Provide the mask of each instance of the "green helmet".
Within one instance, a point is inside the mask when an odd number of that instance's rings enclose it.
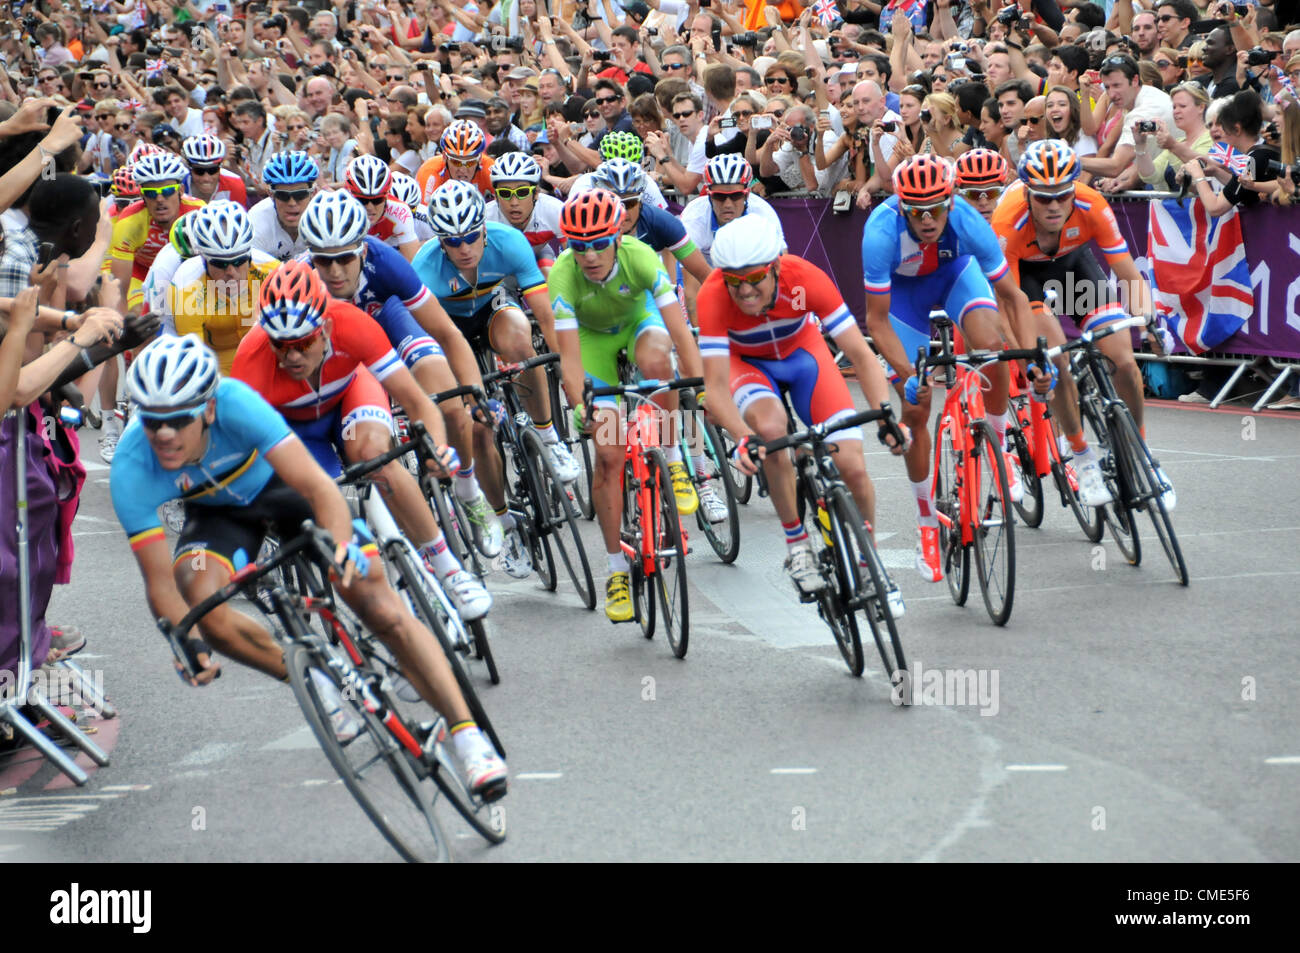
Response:
[[[183,259],[192,258],[195,254],[192,248],[187,231],[188,226],[187,220],[190,216],[182,215],[175,220],[170,230],[169,239],[171,244]]]
[[[603,160],[622,158],[639,164],[643,156],[643,145],[641,140],[635,133],[628,131],[612,131],[605,134],[601,139],[599,145],[599,151]]]

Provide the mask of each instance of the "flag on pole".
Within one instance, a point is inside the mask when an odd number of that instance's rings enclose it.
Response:
[[[1150,202],[1149,223],[1152,290],[1155,309],[1194,355],[1216,348],[1242,328],[1255,309],[1249,265],[1245,255],[1241,223],[1236,207],[1221,217],[1210,216],[1201,200],[1188,201],[1183,207],[1175,200]]]
[[[145,66],[147,79],[160,78],[165,70],[166,65],[164,59],[157,59],[153,60],[146,60]]]
[[[1250,156],[1240,152],[1226,143],[1215,143],[1211,148],[1208,154],[1208,158],[1217,161],[1235,174],[1240,175],[1248,172]]]

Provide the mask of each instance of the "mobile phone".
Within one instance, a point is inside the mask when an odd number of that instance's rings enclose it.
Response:
[[[1097,70],[1088,70],[1085,74],[1091,83],[1096,84],[1101,84],[1101,73]]]
[[[751,117],[751,130],[770,129],[773,123],[773,119],[772,115],[761,114]]]
[[[737,125],[737,120],[733,117],[724,117],[719,120],[719,129],[734,129]]]
[[[889,133],[893,133],[896,128],[896,123],[893,121],[885,121],[880,124],[882,131]]]
[[[49,242],[42,242],[38,247],[38,265],[42,268],[46,267],[54,257],[54,245]]]

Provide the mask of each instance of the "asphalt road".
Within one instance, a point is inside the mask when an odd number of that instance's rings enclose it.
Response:
[[[944,585],[927,586],[912,572],[913,508],[902,465],[877,451],[867,459],[879,492],[879,543],[908,603],[902,633],[913,670],[974,671],[979,693],[895,708],[873,653],[864,679],[851,679],[813,608],[798,605],[780,567],[784,542],[767,500],[742,507],[742,548],[737,565],[721,566],[700,538],[690,559],[691,648],[686,661],[673,659],[666,643],[582,610],[566,582],[555,595],[495,572],[492,633],[503,682],[481,692],[510,752],[509,839],[489,849],[448,810],[441,815],[459,861],[593,860],[1250,861],[1300,859],[1300,816],[1294,806],[1300,759],[1300,629],[1293,596],[1298,582],[1300,417],[1152,406],[1147,431],[1179,494],[1175,522],[1192,576],[1190,588],[1178,588],[1163,555],[1148,544],[1142,566],[1130,567],[1110,540],[1097,549],[1083,539],[1071,516],[1051,501],[1042,530],[1017,529],[1018,580],[1014,615],[1005,629],[991,625],[976,594],[964,609],[953,606]],[[50,619],[79,625],[89,635],[82,666],[99,671],[121,717],[89,722],[113,760],[78,791],[28,753],[0,763],[0,861],[389,861],[397,858],[339,783],[309,734],[289,689],[231,664],[215,686],[195,691],[178,682],[146,608],[140,579],[107,500],[106,477],[89,431],[83,457],[93,462],[78,521],[74,584],[55,593]],[[595,525],[583,528],[602,574]]]

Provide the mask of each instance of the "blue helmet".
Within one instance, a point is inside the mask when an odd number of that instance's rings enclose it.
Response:
[[[263,175],[265,184],[273,186],[301,183],[314,183],[320,176],[319,166],[306,152],[296,151],[289,151],[275,154],[266,164]]]

